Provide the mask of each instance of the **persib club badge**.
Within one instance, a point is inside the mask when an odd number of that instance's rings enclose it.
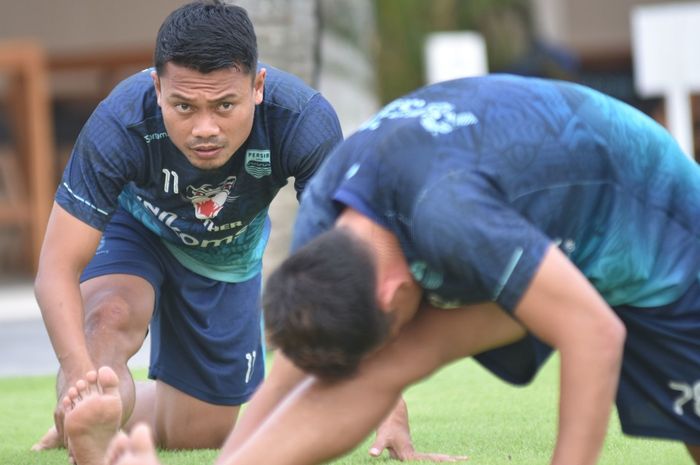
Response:
[[[258,150],[252,149],[246,151],[245,166],[245,171],[254,177],[258,179],[271,174],[271,167],[270,150]]]

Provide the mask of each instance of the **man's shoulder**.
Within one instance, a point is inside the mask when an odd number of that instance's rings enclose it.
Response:
[[[300,78],[292,74],[266,64],[261,63],[259,67],[267,69],[264,93],[263,104],[279,107],[295,112],[301,112],[308,106],[310,102],[319,92],[311,87]]]
[[[122,122],[126,127],[138,124],[146,119],[155,115],[158,109],[154,85],[151,76],[151,69],[145,69],[126,78],[119,83],[101,104]]]

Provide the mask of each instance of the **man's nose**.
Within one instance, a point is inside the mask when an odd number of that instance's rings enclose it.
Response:
[[[215,118],[210,112],[201,112],[196,119],[192,131],[192,136],[199,138],[207,138],[219,135],[220,129]]]

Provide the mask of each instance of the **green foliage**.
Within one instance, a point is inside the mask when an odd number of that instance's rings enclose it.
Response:
[[[539,465],[548,463],[555,439],[558,390],[558,362],[556,358],[550,361],[532,384],[523,388],[513,387],[498,380],[472,361],[460,361],[444,369],[428,380],[409,389],[405,396],[409,406],[413,437],[417,450],[467,455],[472,458],[466,463],[473,465]],[[29,452],[30,446],[49,428],[54,404],[53,377],[0,379],[0,462],[4,465],[65,465],[67,461],[65,451]],[[692,465],[683,445],[675,442],[632,438],[621,435],[618,419],[613,417],[611,423],[600,465],[656,465],[661,464]],[[213,463],[218,452],[212,450],[198,451],[160,452],[160,459],[166,465],[207,465]],[[380,459],[370,459],[367,452],[373,438],[369,438],[345,458],[334,461],[332,465],[377,465],[393,463],[385,453]],[[136,376],[142,378],[144,374],[141,370]]]

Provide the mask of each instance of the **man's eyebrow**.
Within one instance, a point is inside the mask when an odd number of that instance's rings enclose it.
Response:
[[[235,93],[228,93],[220,96],[210,101],[215,102],[219,102],[225,100],[230,100],[238,98],[238,95]],[[177,92],[172,92],[168,97],[169,100],[174,100],[191,101],[192,99],[184,95]]]

